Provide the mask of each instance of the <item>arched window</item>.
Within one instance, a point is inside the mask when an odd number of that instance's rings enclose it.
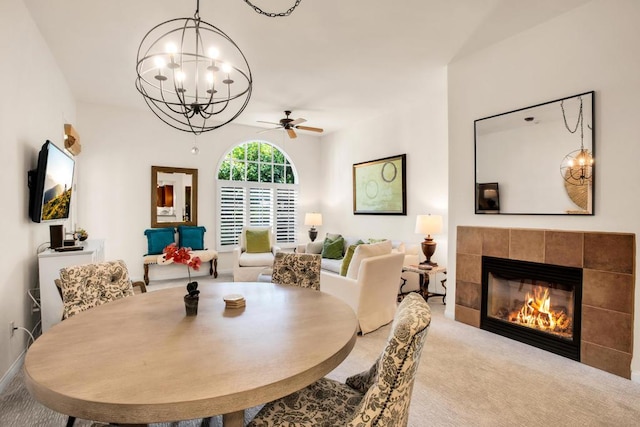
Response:
[[[239,235],[243,226],[271,226],[275,234],[276,242],[280,244],[295,243],[297,224],[297,204],[298,192],[297,175],[294,165],[285,153],[267,141],[249,141],[235,146],[224,156],[219,165],[217,174],[218,208],[218,250],[231,249],[238,244]]]

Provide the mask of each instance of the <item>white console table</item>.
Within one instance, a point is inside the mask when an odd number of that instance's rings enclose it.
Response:
[[[58,278],[60,269],[71,266],[76,265],[100,262],[104,261],[104,240],[88,240],[80,244],[85,248],[79,251],[57,252],[49,249],[38,254],[40,296],[42,329],[43,333],[61,320],[63,309],[63,305],[54,280]]]

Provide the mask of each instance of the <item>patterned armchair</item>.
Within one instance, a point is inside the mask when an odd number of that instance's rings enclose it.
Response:
[[[431,319],[429,305],[417,293],[411,293],[401,303],[396,314],[384,351],[370,370],[348,378],[345,384],[330,379],[324,378],[297,392],[265,405],[247,427],[287,426],[292,427],[317,426],[336,426],[407,427],[409,408],[415,376]]]
[[[278,252],[275,256],[271,281],[273,283],[296,286],[318,290],[320,289],[321,254],[302,254]]]
[[[131,283],[125,261],[118,260],[94,264],[87,264],[68,267],[60,269],[60,278],[55,280],[56,284],[60,291],[64,306],[63,320],[81,312],[99,305],[125,297],[134,295],[133,286],[139,286],[142,293],[147,291],[143,282]]]

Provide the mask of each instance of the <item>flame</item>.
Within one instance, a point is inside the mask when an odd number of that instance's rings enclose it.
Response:
[[[559,333],[570,331],[571,325],[571,320],[564,311],[555,311],[551,309],[551,300],[548,288],[537,287],[533,289],[533,295],[527,292],[524,303],[519,311],[515,311],[510,314],[509,319],[512,322],[550,332]]]

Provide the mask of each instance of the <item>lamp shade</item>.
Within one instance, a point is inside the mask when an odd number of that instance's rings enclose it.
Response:
[[[425,235],[438,234],[442,232],[443,226],[443,221],[442,216],[438,215],[432,215],[417,215],[415,229],[415,233]]]
[[[305,225],[316,226],[321,226],[322,224],[322,214],[320,213],[306,213],[305,215],[305,219],[304,223]]]

